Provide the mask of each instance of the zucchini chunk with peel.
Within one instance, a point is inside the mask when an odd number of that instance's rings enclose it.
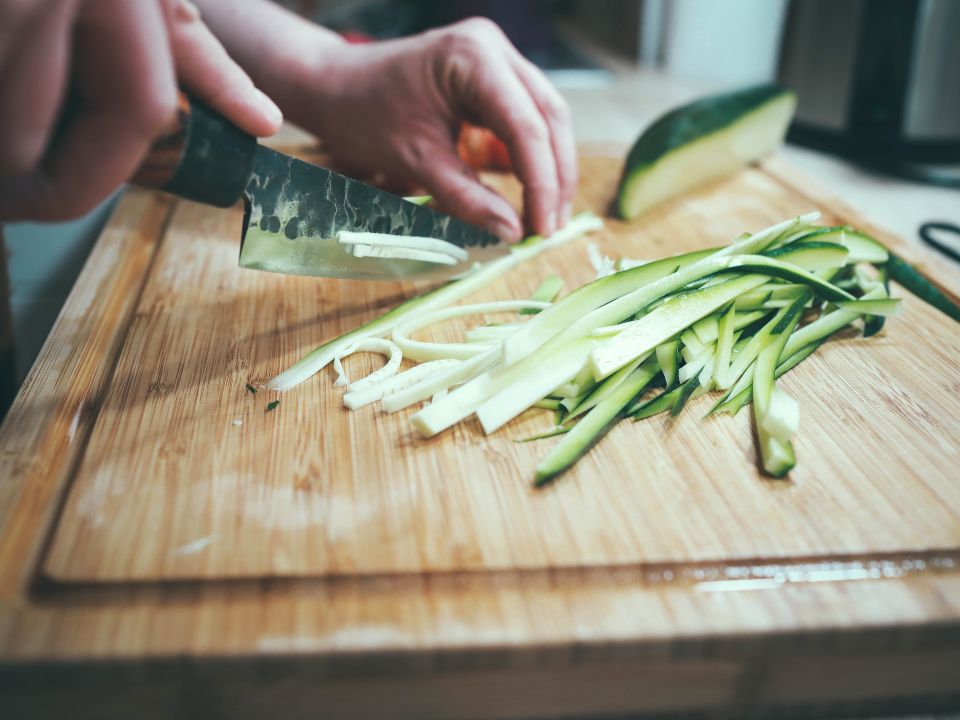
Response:
[[[628,155],[618,194],[618,212],[623,219],[633,219],[652,206],[698,186],[730,174],[763,157],[780,145],[795,109],[797,99],[791,91],[772,85],[760,85],[733,92],[707,97],[676,109],[663,116],[641,134]]]

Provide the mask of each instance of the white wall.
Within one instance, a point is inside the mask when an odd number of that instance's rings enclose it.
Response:
[[[716,82],[726,87],[772,81],[776,76],[780,45],[788,0],[667,0],[663,8],[661,51],[664,69],[673,76],[695,80]]]

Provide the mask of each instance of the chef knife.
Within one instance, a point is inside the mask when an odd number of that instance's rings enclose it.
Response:
[[[322,167],[292,157],[263,146],[202,103],[180,94],[176,121],[154,146],[132,182],[219,207],[230,207],[243,197],[245,207],[239,261],[240,267],[292,274],[375,280],[444,278],[462,273],[475,263],[508,252],[508,247],[495,236],[479,228]],[[415,260],[355,256],[335,239],[339,230],[421,236],[444,240],[467,250],[470,258],[451,266]]]

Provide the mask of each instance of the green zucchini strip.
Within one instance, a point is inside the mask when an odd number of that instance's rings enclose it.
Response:
[[[635,368],[607,395],[596,405],[575,425],[565,435],[543,459],[536,468],[535,484],[540,487],[555,478],[574,464],[621,418],[624,408],[651,383],[657,373],[655,362],[641,364]]]
[[[786,327],[777,326],[778,334],[761,352],[754,365],[753,382],[753,404],[761,454],[762,468],[773,477],[783,477],[794,467],[796,460],[791,440],[797,425],[786,416],[795,416],[798,411],[794,401],[775,386],[775,372],[787,341],[799,321],[800,314],[797,310],[787,321]]]
[[[531,297],[532,300],[547,303],[551,303],[555,301],[562,291],[564,286],[563,279],[555,275],[550,275],[543,280]],[[533,308],[524,308],[517,313],[520,315],[531,315],[539,313],[542,310]]]

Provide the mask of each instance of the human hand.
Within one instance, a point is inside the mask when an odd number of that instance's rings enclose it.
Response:
[[[340,45],[332,52],[329,47],[311,64],[297,108],[286,107],[293,119],[321,136],[326,149],[350,171],[359,174],[383,173],[393,183],[412,182],[425,186],[445,210],[511,241],[522,237],[524,229],[517,214],[505,200],[484,185],[457,156],[456,141],[462,119],[488,127],[507,143],[515,170],[524,187],[524,212],[527,229],[547,236],[567,221],[577,181],[576,155],[568,108],[564,100],[539,70],[519,54],[495,24],[485,19],[474,19],[400,40],[362,45]]]
[[[279,108],[259,90],[212,35],[191,3],[179,0],[0,0],[0,165],[0,219],[60,220],[76,217],[93,208],[135,172],[152,143],[175,116],[177,83],[251,134],[264,136],[275,132],[283,121]],[[73,108],[68,119],[60,119],[69,92]]]

